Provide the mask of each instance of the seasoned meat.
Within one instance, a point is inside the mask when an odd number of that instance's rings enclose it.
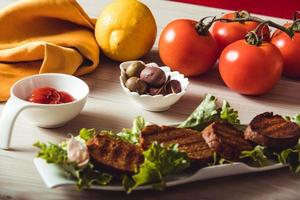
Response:
[[[91,139],[87,142],[87,146],[89,150],[91,156],[94,162],[98,165],[106,167],[108,169],[126,173],[133,173],[136,167],[138,167],[143,161],[142,149],[139,146],[125,142],[124,141],[115,139],[109,136],[100,134]]]
[[[273,113],[267,112],[256,116],[250,123],[246,129],[244,133],[245,138],[254,142],[258,144],[276,149],[282,149],[295,146],[298,142],[300,135],[300,129],[297,124],[284,119],[281,115],[273,115]]]
[[[200,166],[205,165],[212,160],[213,154],[214,153],[207,145],[202,137],[200,132],[189,129],[185,129],[166,126],[149,125],[142,130],[141,135],[140,141],[143,149],[147,149],[155,140],[159,143],[163,143],[166,147],[172,144],[178,144],[178,147],[181,152],[186,152],[189,158],[190,159]]]
[[[217,154],[226,159],[231,160],[238,160],[240,155],[240,152],[244,150],[248,150],[252,149],[252,147],[251,143],[244,139],[243,133],[240,131],[234,128],[233,126],[228,123],[222,122],[214,122],[203,130],[202,132],[202,136],[210,148],[216,152]]]

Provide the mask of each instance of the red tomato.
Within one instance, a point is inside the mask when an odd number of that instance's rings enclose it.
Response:
[[[67,103],[75,101],[74,100],[74,98],[69,94],[65,92],[61,91],[59,93],[61,98],[61,102],[63,103]]]
[[[212,28],[212,34],[216,40],[216,41],[218,45],[218,55],[220,55],[224,48],[230,44],[234,42],[245,38],[246,34],[250,31],[254,30],[259,24],[260,23],[250,21],[241,23],[242,22],[226,22],[219,21],[215,22]],[[263,29],[264,39],[266,41],[270,41],[270,36],[269,29],[266,25]],[[237,14],[233,13],[227,13],[229,14],[225,14],[222,18],[229,19],[235,19]]]
[[[39,88],[33,91],[31,96],[28,99],[29,102],[44,104],[57,104],[66,103],[74,101],[74,98],[69,94],[65,92],[60,92],[53,88],[49,87],[42,87],[44,88]]]
[[[49,87],[45,87],[43,88],[39,88],[33,91],[32,94],[28,100],[29,101],[34,103],[47,104],[55,104],[59,102],[60,100],[60,96],[58,92],[54,89]]]
[[[300,54],[299,56],[300,50],[300,33],[296,31],[292,39],[285,33],[279,30],[278,30],[276,31],[275,31],[272,37],[271,41],[280,51],[283,57],[284,62],[283,73],[285,75],[289,77],[296,78],[300,78]],[[285,24],[285,27],[288,27],[292,24]]]
[[[248,44],[245,40],[240,40],[231,44],[225,48],[221,55],[219,63],[219,70],[222,78],[227,86],[231,89],[239,93],[249,95],[260,95],[265,93],[271,90],[280,78],[282,72],[283,66],[283,59],[280,52],[276,46],[272,44],[267,42],[263,42],[258,46]]]
[[[173,70],[178,71],[186,76],[196,76],[204,73],[211,69],[214,65],[217,59],[217,45],[215,40],[208,31],[206,34],[199,34],[195,27],[197,23],[197,21],[186,19],[180,19],[173,21],[166,26],[161,34],[159,42],[159,51],[160,57],[165,65],[169,66]]]

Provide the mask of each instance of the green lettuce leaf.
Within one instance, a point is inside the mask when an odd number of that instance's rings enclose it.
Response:
[[[194,129],[200,131],[202,130],[211,123],[217,121],[226,121],[231,124],[233,125],[240,130],[244,130],[246,126],[240,124],[239,116],[238,115],[238,111],[234,110],[227,101],[224,100],[223,103],[222,107],[218,107],[216,97],[212,96],[213,95],[208,94],[201,103],[185,121],[178,126],[180,128],[189,128]]]
[[[277,152],[273,150],[259,145],[255,146],[252,150],[248,151],[242,151],[240,157],[244,162],[250,161],[252,164],[261,166],[265,166],[272,163],[269,161],[273,161],[284,164],[288,164],[291,170],[295,173],[299,173],[300,171],[300,144],[299,144],[294,147],[282,150],[283,151]]]
[[[45,160],[49,163],[53,163],[59,165],[64,171],[67,178],[73,179],[76,183],[79,189],[83,187],[89,187],[96,184],[101,185],[106,185],[112,181],[112,175],[107,173],[102,172],[94,168],[94,166],[90,163],[83,168],[78,168],[76,163],[68,162],[67,151],[59,144],[45,143],[37,142],[32,146],[34,146],[40,149],[36,156]]]
[[[208,166],[213,166],[227,164],[231,163],[233,162],[224,158],[222,158],[215,152],[214,151],[213,156],[212,162],[208,163]]]
[[[220,112],[219,113],[219,119],[222,121],[226,121],[231,124],[237,129],[243,132],[244,132],[245,128],[246,130],[247,125],[241,124],[240,123],[239,117],[238,115],[238,111],[233,109],[230,105],[226,100],[223,100],[223,104]]]
[[[140,166],[136,174],[131,177],[127,176],[123,177],[123,183],[124,187],[127,191],[129,193],[135,188],[141,185],[149,183],[154,183],[153,188],[160,190],[165,189],[165,184],[164,177],[171,174],[176,174],[181,172],[190,166],[190,162],[186,154],[178,151],[178,145],[172,145],[167,148],[162,145],[164,144],[159,144],[155,141],[148,150],[144,151],[144,162]]]
[[[60,145],[51,143],[41,143],[39,141],[32,145],[35,147],[39,148],[39,151],[36,156],[45,160],[49,163],[62,164],[66,163],[68,159],[67,154],[67,153]]]
[[[102,172],[94,168],[95,167],[91,163],[87,163],[89,164],[84,168],[80,169],[75,166],[76,165],[70,164],[66,164],[62,165],[62,166],[65,171],[66,176],[70,179],[72,179],[76,181],[76,186],[77,184],[78,189],[87,188],[91,187],[93,185],[106,185],[110,183],[112,181],[113,177],[112,175],[108,173]]]
[[[291,118],[291,122],[292,121],[296,123],[300,126],[300,113],[296,115]]]
[[[146,122],[145,122],[144,118],[139,116],[133,121],[133,125],[131,129],[124,129],[119,133],[117,133],[117,136],[121,139],[128,142],[133,144],[137,144],[139,143],[139,139],[140,133],[145,126],[146,126]]]
[[[291,121],[294,122],[300,126],[300,113],[291,117],[287,116],[286,119]]]
[[[299,173],[300,171],[300,144],[299,144],[295,146],[296,147],[286,149],[282,151],[279,153],[274,153],[277,157],[278,162],[282,163],[283,164],[289,164],[290,169],[294,172],[297,173]]]
[[[97,133],[95,129],[90,129],[84,128],[80,130],[79,134],[80,138],[84,139],[83,140],[87,141],[95,136]]]
[[[254,164],[258,164],[260,166],[265,166],[267,164],[268,160],[267,155],[265,153],[265,147],[258,145],[251,150],[243,151],[242,151],[240,155],[240,159],[249,160]]]
[[[232,124],[240,124],[239,116],[238,115],[238,111],[234,110],[226,100],[223,100],[223,103],[222,108],[220,112],[220,119],[228,122]]]
[[[208,94],[200,104],[187,119],[178,126],[180,128],[189,128],[201,131],[203,129],[210,123],[213,121],[214,117],[216,117],[218,113],[217,109],[217,105],[216,103],[217,99],[213,96],[209,94]]]

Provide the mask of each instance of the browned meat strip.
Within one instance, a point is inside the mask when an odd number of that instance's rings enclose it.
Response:
[[[298,142],[300,135],[300,128],[297,124],[284,119],[281,115],[273,115],[273,113],[267,112],[256,116],[250,123],[244,133],[245,138],[254,142],[261,145],[277,149],[282,149],[291,147],[295,146]]]
[[[243,133],[236,129],[231,125],[227,123],[223,122],[214,122],[202,131],[202,135],[204,139],[210,148],[214,150],[220,156],[229,160],[238,160],[240,155],[240,152],[244,150],[248,150],[252,149],[252,145],[248,141],[244,139],[243,134]]]
[[[108,169],[110,169],[121,172],[129,173],[133,173],[136,167],[138,167],[143,161],[142,149],[136,145],[131,144],[123,141],[115,139],[109,136],[100,134],[89,140],[87,144],[90,154],[96,164],[104,166]]]
[[[163,143],[166,147],[172,144],[178,144],[179,151],[186,152],[189,158],[197,164],[202,166],[207,164],[208,162],[212,160],[213,154],[214,153],[207,145],[202,137],[200,132],[188,129],[176,128],[174,127],[164,126],[151,125],[144,128],[141,134],[140,141],[143,149],[147,149],[155,140],[159,143]]]

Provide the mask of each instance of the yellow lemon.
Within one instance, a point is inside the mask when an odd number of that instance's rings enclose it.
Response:
[[[120,61],[134,60],[141,57],[151,50],[156,38],[157,28],[155,20],[149,8],[142,3],[136,0],[115,0],[104,8],[97,20],[95,30],[95,37],[104,54],[113,60]]]

